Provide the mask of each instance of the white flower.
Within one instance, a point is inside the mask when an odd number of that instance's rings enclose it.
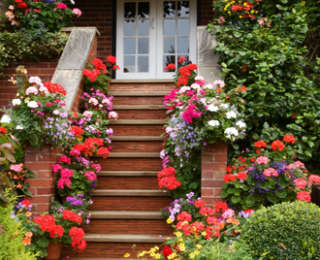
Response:
[[[225,129],[224,133],[228,139],[232,139],[232,137],[237,137],[239,134],[238,130],[236,128],[232,127]]]
[[[165,150],[161,150],[160,154],[160,158],[163,159],[166,157],[167,153]]]
[[[212,83],[215,85],[221,88],[222,88],[226,85],[225,84],[223,80],[216,80]]]
[[[32,94],[37,95],[39,91],[38,90],[36,87],[28,87],[26,90],[26,95],[28,95]]]
[[[184,86],[180,88],[179,92],[182,93],[183,93],[191,89],[189,86]]]
[[[46,96],[50,93],[49,92],[47,88],[43,86],[42,85],[39,89],[40,92],[44,92]]]
[[[83,116],[87,118],[91,118],[93,114],[93,112],[91,111],[84,111],[83,114]]]
[[[43,84],[42,85],[42,80],[37,76],[31,76],[29,79],[29,83],[32,84],[34,84],[32,83],[39,85],[37,86],[42,86]]]
[[[10,123],[11,121],[11,119],[9,115],[5,114],[1,117],[1,121],[0,122],[3,123]]]
[[[220,105],[223,109],[228,109],[229,108],[229,104],[224,103]]]
[[[214,86],[212,84],[208,84],[204,86],[204,88],[209,89],[214,89]]]
[[[24,129],[24,127],[20,125],[17,125],[15,129],[20,130]]]
[[[55,115],[59,115],[60,113],[60,111],[56,109],[53,111],[54,116]]]
[[[70,0],[70,2],[73,6],[75,3],[75,1],[74,0]]]
[[[213,104],[211,104],[207,107],[207,111],[208,110],[212,112],[217,112],[219,109],[219,107]]]
[[[210,120],[209,122],[208,120],[208,125],[214,127],[221,125],[219,124],[221,123],[217,120]]]
[[[165,133],[169,133],[168,134],[172,132],[173,130],[173,128],[169,126],[167,127],[166,127],[165,131],[167,132]]]
[[[228,119],[236,118],[237,116],[237,115],[234,111],[230,111],[226,113],[227,120]]]
[[[191,85],[191,88],[197,90],[201,89],[200,85],[195,83]]]
[[[241,120],[236,122],[236,126],[237,126],[242,129],[245,128],[246,128],[246,123],[243,121]]]
[[[27,106],[31,108],[37,108],[38,107],[38,103],[35,101],[32,101],[28,102]]]
[[[203,81],[204,79],[204,77],[198,75],[198,76],[195,77],[195,80],[198,81]]]
[[[22,103],[20,99],[13,99],[12,102],[13,107],[14,106],[18,106]]]
[[[104,98],[102,101],[102,105],[103,104],[111,105],[112,104],[110,100],[108,98]]]
[[[207,104],[206,99],[207,98],[200,98],[200,102],[204,105],[206,105]]]
[[[98,101],[96,98],[90,98],[88,102],[89,102],[89,105],[91,103],[95,106],[97,106],[99,102]]]

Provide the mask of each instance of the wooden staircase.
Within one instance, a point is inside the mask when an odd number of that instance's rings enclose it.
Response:
[[[103,170],[99,176],[98,185],[93,195],[93,204],[91,210],[92,220],[86,231],[87,249],[78,255],[71,251],[64,251],[64,256],[69,256],[75,260],[118,260],[123,259],[123,255],[128,252],[134,257],[132,253],[147,249],[164,241],[171,232],[170,228],[162,217],[160,210],[170,204],[170,199],[166,193],[158,189],[156,174],[161,168],[161,160],[158,154],[162,148],[162,140],[160,136],[163,132],[163,125],[165,121],[166,115],[163,105],[163,96],[175,87],[172,83],[112,83],[109,92],[114,98],[114,110],[119,113],[119,120],[111,122],[114,133],[112,145],[113,149],[108,159],[101,161]]]

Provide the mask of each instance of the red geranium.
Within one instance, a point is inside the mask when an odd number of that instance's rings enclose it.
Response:
[[[113,56],[107,56],[106,59],[107,62],[112,64],[116,64],[116,58]]]
[[[182,211],[182,212],[178,214],[177,219],[179,221],[190,221],[188,222],[192,221],[192,215],[185,211]]]
[[[28,200],[22,200],[20,203],[26,207],[29,207],[31,204],[32,203]]]
[[[199,211],[200,214],[204,216],[212,216],[214,214],[214,210],[212,208],[208,207],[204,207],[206,206],[202,207]]]
[[[267,145],[265,141],[261,140],[257,141],[254,143],[254,145],[257,149],[258,148],[265,148]]]
[[[175,175],[176,173],[174,168],[172,167],[168,167],[170,168],[165,168],[161,171],[159,172],[157,176],[158,178],[158,182],[159,188],[165,188],[171,190],[173,190],[181,186],[181,184]]]
[[[64,210],[63,213],[63,218],[69,220],[69,221],[81,224],[82,220],[81,216],[78,215],[71,210]]]
[[[295,142],[295,137],[291,135],[288,134],[284,136],[283,139],[286,143],[289,143],[294,144]]]
[[[84,238],[85,233],[82,228],[74,227],[72,227],[69,232],[69,235],[72,241],[72,247],[77,250],[80,251],[86,248],[86,243],[83,238]]]
[[[100,147],[97,152],[97,155],[103,157],[103,158],[107,158],[109,156],[110,152],[109,152],[108,148],[104,147]]]
[[[173,251],[168,245],[164,245],[162,252],[163,255],[167,260],[168,258],[173,252]]]
[[[187,60],[187,58],[185,57],[181,57],[178,59],[178,63],[182,63],[182,62]]]
[[[179,76],[177,82],[177,86],[185,85],[189,84],[188,83],[189,78],[187,76],[181,75],[183,76]]]
[[[70,132],[74,135],[79,138],[81,138],[83,133],[84,133],[84,131],[81,127],[75,126],[71,126],[69,130],[69,132]]]
[[[100,70],[96,69],[94,70],[84,69],[83,71],[83,75],[87,77],[88,77],[88,78],[91,82],[95,82],[97,78],[100,74]]]
[[[227,183],[230,181],[235,181],[236,180],[236,176],[235,176],[232,174],[226,174],[224,177],[224,182]]]
[[[228,209],[228,205],[225,203],[221,201],[219,203],[218,201],[215,205],[215,208],[216,212],[220,212],[222,213]]]
[[[47,88],[50,93],[65,95],[64,96],[66,95],[66,91],[63,86],[60,85],[55,83],[49,82],[45,82],[43,83],[46,88]]]
[[[247,177],[247,173],[245,172],[238,172],[237,174],[237,178],[240,180],[245,180]]]
[[[6,128],[2,127],[0,127],[0,133],[2,133],[6,134],[8,131]]]
[[[283,142],[279,140],[276,140],[272,142],[271,146],[272,150],[277,151],[275,150],[282,151],[285,147],[285,146]]]
[[[20,0],[15,0],[16,5],[17,3],[17,8],[22,9],[26,9],[27,7],[27,5],[24,1]]]
[[[297,199],[301,201],[303,201],[310,202],[311,200],[311,196],[309,192],[305,191],[299,191],[297,194]]]
[[[102,71],[106,72],[106,66],[102,61],[101,59],[96,58],[90,63],[94,66],[95,66],[97,70],[104,70]]]
[[[176,67],[175,64],[171,63],[167,65],[164,69],[164,70],[169,71],[174,71]]]
[[[196,206],[194,207],[200,208],[204,206],[205,205],[205,201],[200,199],[198,200],[196,200],[194,204]]]

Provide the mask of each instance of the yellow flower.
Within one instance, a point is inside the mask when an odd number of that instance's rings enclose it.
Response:
[[[181,252],[185,251],[185,247],[184,243],[180,243],[179,246],[180,251],[183,251]]]
[[[123,257],[126,258],[130,257],[130,252],[129,254],[128,252],[124,254]]]
[[[193,252],[189,253],[189,255],[190,259],[194,259],[195,257],[195,256],[194,252]]]
[[[168,258],[170,260],[170,259],[174,259],[178,257],[176,253],[173,253],[169,255]]]
[[[158,253],[153,257],[156,259],[160,259],[161,257],[162,256]]]
[[[173,223],[173,219],[169,217],[168,219],[167,217],[166,223],[168,224],[172,224]]]
[[[176,232],[174,232],[174,234],[177,238],[181,238],[182,237],[182,233],[178,231]]]

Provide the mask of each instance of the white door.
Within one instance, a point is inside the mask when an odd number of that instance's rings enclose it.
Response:
[[[158,0],[118,0],[117,5],[117,41],[116,54],[120,68],[116,75],[117,79],[168,79],[173,78],[173,73],[162,70],[167,64],[172,63],[177,64],[178,57],[186,57],[195,63],[196,59],[196,0],[179,1],[177,0],[170,1]]]

